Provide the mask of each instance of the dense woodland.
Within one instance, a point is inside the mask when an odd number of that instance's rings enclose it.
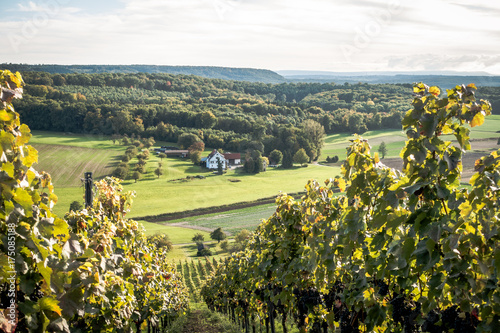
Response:
[[[263,69],[245,68],[218,67],[214,66],[173,66],[151,65],[52,65],[42,64],[38,65],[18,64],[7,64],[3,63],[0,67],[14,71],[26,72],[30,71],[45,72],[54,74],[59,73],[65,74],[76,73],[96,74],[101,73],[161,73],[195,75],[204,77],[231,80],[238,80],[254,82],[277,83],[283,82],[287,79],[272,71]]]
[[[400,128],[402,117],[407,110],[412,98],[410,84],[378,84],[290,83],[272,84],[204,78],[191,75],[153,74],[137,73],[133,74],[113,73],[91,74],[52,74],[44,72],[25,72],[23,76],[26,84],[24,99],[15,101],[15,108],[32,129],[64,132],[153,137],[157,140],[176,142],[182,133],[196,134],[207,146],[232,151],[258,150],[267,157],[273,149],[294,154],[303,147],[312,161],[318,157],[321,149],[321,139],[311,137],[309,125],[313,124],[322,126],[326,134],[345,132],[357,133],[386,128]],[[493,109],[500,110],[500,88],[480,88],[478,96],[489,100],[493,105]]]

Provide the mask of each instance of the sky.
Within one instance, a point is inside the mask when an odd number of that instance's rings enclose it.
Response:
[[[500,0],[473,1],[457,0],[342,0],[68,0],[2,1],[0,3],[0,30],[3,36],[0,51],[0,63],[57,64],[139,64],[243,67],[281,70],[356,71],[447,71],[484,72],[500,75]]]

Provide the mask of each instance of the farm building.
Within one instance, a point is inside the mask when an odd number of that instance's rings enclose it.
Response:
[[[187,150],[182,150],[175,147],[169,147],[163,146],[160,148],[155,148],[154,150],[157,154],[161,153],[165,153],[168,157],[179,157],[184,158],[189,157],[189,151]]]
[[[214,170],[218,168],[218,161],[219,159],[222,164],[222,169],[227,169],[227,162],[223,155],[221,153],[214,149],[206,158],[202,159],[202,164],[203,166],[203,162],[205,167],[209,169]]]
[[[226,159],[229,166],[234,166],[241,165],[241,154],[239,153],[223,153],[225,159]]]
[[[218,168],[218,159],[221,161],[223,169],[226,169],[231,166],[236,166],[241,164],[241,155],[238,153],[226,153],[222,154],[215,149],[206,157],[201,160],[201,164],[207,168],[213,170]]]

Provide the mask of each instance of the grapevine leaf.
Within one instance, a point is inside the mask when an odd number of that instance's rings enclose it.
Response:
[[[435,96],[437,97],[439,96],[441,92],[439,88],[437,86],[433,86],[429,88],[429,93],[430,93]]]
[[[61,308],[59,307],[59,303],[55,298],[47,296],[44,296],[46,297],[42,297],[38,302],[38,306],[39,305],[41,311],[46,311],[44,310],[52,311],[58,314],[59,315],[61,315]]]
[[[421,126],[420,130],[422,135],[427,136],[425,137],[431,138],[434,134],[435,131],[438,124],[438,117],[434,114],[429,113],[425,113],[421,118],[420,120]]]
[[[31,195],[25,190],[21,188],[16,188],[14,191],[14,195],[13,199],[26,210],[31,210],[31,206],[33,202]]]
[[[481,112],[480,112],[476,114],[470,123],[471,128],[472,127],[479,126],[483,124],[485,120],[485,117],[483,113]]]

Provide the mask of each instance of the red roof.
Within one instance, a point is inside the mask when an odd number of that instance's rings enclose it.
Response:
[[[227,153],[223,154],[225,159],[241,159],[241,154],[239,153]]]

